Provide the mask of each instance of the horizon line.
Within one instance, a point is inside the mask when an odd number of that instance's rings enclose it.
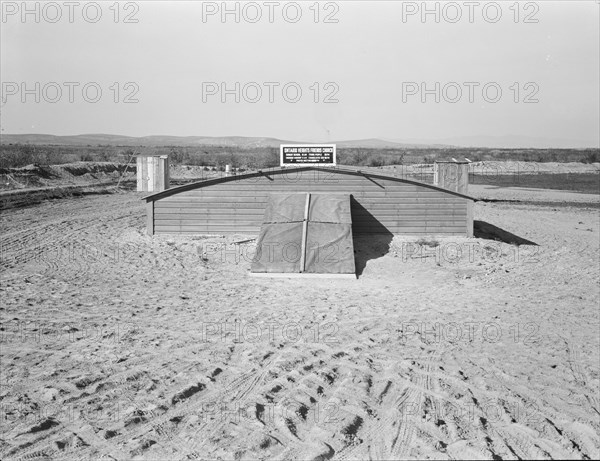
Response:
[[[564,147],[549,146],[543,147],[520,146],[504,147],[500,147],[489,145],[467,146],[455,144],[450,144],[441,140],[425,141],[427,140],[393,140],[373,137],[367,138],[336,140],[338,141],[316,140],[309,141],[305,140],[296,140],[267,136],[227,135],[183,135],[161,134],[154,134],[138,136],[110,133],[90,133],[68,134],[36,133],[31,132],[27,133],[0,133],[0,143],[5,143],[1,138],[5,136],[50,136],[60,138],[94,136],[104,136],[121,137],[135,139],[158,137],[185,138],[239,138],[262,139],[271,139],[277,141],[287,141],[302,144],[321,144],[326,143],[330,144],[347,143],[366,141],[378,141],[383,143],[396,144],[402,148],[402,144],[413,145],[417,145],[444,148],[468,148],[475,149],[479,148],[490,149],[600,149],[600,142],[596,147],[591,145],[575,147],[574,146]],[[503,139],[513,137],[518,138],[541,139],[534,137],[530,137],[523,135],[471,135],[458,137],[450,138],[447,140],[465,138],[488,138]],[[357,146],[368,148],[370,146]],[[554,139],[554,141],[560,141],[560,139]],[[564,139],[563,142],[571,140]],[[370,147],[375,149],[378,147]]]

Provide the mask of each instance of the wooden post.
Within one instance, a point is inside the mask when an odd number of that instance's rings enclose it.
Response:
[[[170,187],[170,166],[169,157],[164,155],[163,160],[163,164],[164,186],[164,190],[169,189]]]
[[[148,157],[143,156],[145,157],[142,157],[142,191],[148,191],[148,185],[149,181],[148,180],[149,176],[148,165]]]
[[[474,204],[475,203],[471,200],[467,200],[467,208],[466,229],[466,233],[467,237],[472,238],[474,235],[473,211]]]
[[[163,178],[164,180],[163,171],[163,163],[161,157],[154,157],[153,160],[155,165],[154,174],[154,191],[156,192],[164,190],[164,185]]]
[[[300,271],[302,274],[305,270],[306,256],[307,232],[308,221],[309,215],[310,197],[310,193],[307,193],[306,196],[305,210],[304,215],[302,235],[301,250]]]
[[[151,200],[146,203],[146,210],[147,214],[146,219],[147,231],[148,235],[154,235],[154,201]]]
[[[141,156],[137,156],[136,161],[136,187],[137,191],[143,191],[143,173],[142,160]]]

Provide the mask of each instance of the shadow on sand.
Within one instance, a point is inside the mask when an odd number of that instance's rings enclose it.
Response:
[[[536,243],[523,238],[504,230],[492,224],[482,221],[474,220],[474,237],[479,238],[498,241],[519,246],[520,245],[531,245],[538,246]]]
[[[389,251],[394,235],[386,229],[385,226],[363,207],[352,198],[351,202],[352,208],[354,250],[355,256],[356,275],[360,278],[366,266],[368,261],[380,258],[386,255]],[[519,246],[520,245],[529,245],[538,246],[538,244],[502,229],[484,221],[474,220],[474,237],[484,239],[498,241]]]
[[[364,270],[368,261],[371,260],[380,258],[384,256],[389,252],[391,243],[394,235],[390,234],[376,234],[372,235],[362,234],[353,234],[354,245],[356,274],[359,278]]]
[[[369,260],[381,258],[389,252],[390,246],[393,239],[393,234],[378,220],[374,216],[351,196],[351,204],[353,227],[353,235],[355,259],[356,273],[357,277],[361,276]]]

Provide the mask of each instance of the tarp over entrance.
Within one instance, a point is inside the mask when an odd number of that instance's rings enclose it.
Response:
[[[269,275],[297,273],[343,275],[355,277],[355,267],[349,195],[297,193],[295,194],[274,194],[270,196],[266,207],[262,226],[258,237],[256,251],[251,268],[251,273]]]

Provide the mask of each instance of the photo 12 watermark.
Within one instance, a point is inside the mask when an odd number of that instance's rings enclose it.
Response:
[[[281,342],[288,343],[312,343],[335,344],[339,343],[338,337],[339,325],[334,322],[301,324],[297,322],[280,323],[276,322],[247,322],[237,319],[219,322],[202,322],[200,326],[202,334],[202,342],[245,343],[253,344],[262,342],[269,343]]]
[[[402,84],[402,103],[419,101],[423,103],[433,102],[438,103],[444,102],[452,104],[464,102],[474,104],[485,102],[495,104],[505,99],[516,104],[522,103],[527,104],[539,103],[538,95],[540,88],[538,83],[529,81],[524,83],[516,81],[509,85],[504,85],[494,81],[480,82],[475,81],[459,82],[442,82],[438,81],[432,82],[424,82],[406,81]]]
[[[23,242],[8,242],[0,239],[0,264],[4,266],[19,264],[33,264],[43,266],[49,271],[57,271],[70,267],[75,267],[83,271],[96,267],[100,268],[107,267],[126,262],[133,263],[141,256],[150,252],[149,248],[135,243],[109,244],[81,241],[77,240],[28,245]]]
[[[338,95],[341,87],[335,82],[313,82],[307,85],[296,82],[280,82],[274,81],[258,83],[253,81],[249,82],[213,82],[202,82],[202,102],[206,103],[210,101],[214,102],[218,101],[222,103],[239,103],[243,102],[252,104],[261,103],[278,103],[282,102],[295,104],[303,100],[307,100],[316,103],[325,103],[330,104],[339,102]]]
[[[206,433],[206,427],[213,427],[220,423],[252,425],[257,423],[268,426],[285,426],[292,434],[296,434],[298,425],[304,424],[325,426],[330,425],[339,425],[342,420],[342,412],[339,404],[331,401],[322,402],[311,396],[304,401],[286,398],[276,402],[269,392],[266,396],[267,401],[247,403],[226,401],[228,399],[201,402],[200,407],[187,414],[184,421],[180,421],[179,432],[168,435],[169,442],[179,453],[194,453],[201,447]],[[274,383],[272,393],[278,392],[282,387]],[[228,395],[233,393],[226,388],[223,394]],[[180,434],[186,434],[185,438]]]
[[[124,2],[116,1],[110,2],[106,1],[96,2],[65,1],[59,2],[51,1],[47,2],[33,1],[4,1],[0,3],[1,11],[1,20],[2,24],[20,23],[24,24],[31,23],[37,24],[44,23],[52,24],[63,23],[84,23],[95,24],[102,21],[107,22],[126,24],[138,24],[140,7],[138,2],[128,1]]]
[[[79,341],[112,344],[121,342],[135,331],[135,325],[128,323],[120,323],[105,325],[65,322],[51,322],[23,320],[16,318],[0,322],[0,343],[17,345],[21,343],[74,343]]]
[[[220,22],[218,23],[255,24],[282,23],[295,24],[303,21],[308,22],[327,24],[339,24],[340,3],[331,1],[323,2],[319,1],[309,2],[279,2],[275,1],[259,2],[241,2],[237,1],[221,2],[203,1],[202,6],[201,19],[203,23]]]
[[[513,245],[491,240],[485,243],[469,241],[445,241],[441,242],[433,239],[423,239],[418,241],[393,242],[390,247],[390,251],[394,257],[400,257],[402,262],[417,261],[425,262],[432,261],[438,264],[447,263],[451,264],[483,262],[488,263],[496,263],[504,260],[517,263],[538,263],[541,250],[541,247],[534,244]]]
[[[419,2],[411,1],[402,1],[401,23],[419,22],[424,23],[444,23],[448,24],[469,23],[484,23],[493,24],[503,21],[510,21],[514,23],[529,24],[535,24],[539,23],[540,4],[538,2],[522,1],[483,2],[477,1],[423,1]]]
[[[216,402],[210,402],[204,403],[198,415],[203,422],[215,422],[215,420],[224,420],[238,423],[243,420],[252,421],[258,420],[267,423],[273,424],[277,418],[299,422],[320,423],[324,424],[335,423],[339,421],[339,405],[333,402],[323,404],[316,402],[309,405],[305,403],[290,399],[285,399],[277,403],[271,402],[263,404],[252,404]]]
[[[71,103],[78,103],[82,102],[94,104],[103,101],[130,104],[139,102],[138,95],[140,88],[138,83],[132,81],[124,82],[113,82],[109,84],[102,84],[94,81],[80,82],[75,81],[47,82],[3,81],[1,85],[2,103],[6,104],[10,101],[24,104],[31,103],[48,103],[52,104],[64,102]]]
[[[122,402],[110,401],[104,404],[51,402],[36,402],[33,406],[20,402],[15,404],[5,403],[0,404],[0,421],[5,424],[13,423],[24,424],[32,424],[31,432],[36,432],[40,430],[46,430],[61,424],[70,424],[78,421],[92,423],[115,423],[121,420],[124,414]]]
[[[252,263],[256,262],[271,263],[278,261],[290,264],[297,264],[302,260],[303,252],[301,243],[295,240],[287,242],[277,242],[261,241],[260,243],[246,242],[239,244],[217,243],[207,243],[198,247],[198,252],[204,260],[228,264],[238,264],[242,262]],[[335,243],[322,244],[316,241],[308,240],[306,244],[305,258],[316,264],[333,264],[341,262],[348,258],[349,246]]]
[[[400,335],[400,340],[403,345],[411,338],[417,338],[428,343],[446,343],[451,344],[480,342],[489,343],[497,343],[501,341],[506,341],[531,346],[539,342],[540,338],[539,333],[541,326],[536,322],[522,323],[514,323],[506,325],[495,322],[427,322],[410,321],[402,322],[397,329]]]
[[[493,400],[489,399],[484,400],[474,399],[468,403],[461,401],[446,399],[436,396],[427,396],[424,400],[417,402],[404,401],[396,408],[399,420],[408,426],[409,432],[417,429],[419,423],[431,422],[438,426],[446,425],[447,421],[460,422],[461,427],[474,429],[483,425],[494,434],[496,426],[504,427],[506,418],[510,417],[513,421],[528,427],[539,428],[544,420],[537,405],[533,403],[526,403],[522,401]],[[543,434],[538,430],[532,430],[532,434],[539,436]],[[510,439],[501,434],[504,440]],[[445,444],[437,448],[445,448]]]

